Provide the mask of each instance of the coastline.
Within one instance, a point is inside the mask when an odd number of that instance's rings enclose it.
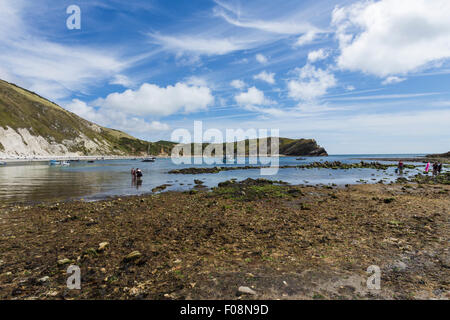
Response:
[[[228,182],[211,191],[166,192],[152,195],[120,197],[94,202],[75,201],[27,206],[2,206],[0,218],[0,284],[0,297],[4,299],[280,299],[421,299],[450,299],[448,282],[450,259],[448,250],[450,186],[410,183],[312,187],[288,186],[250,179],[239,183]],[[369,265],[380,265],[383,277],[382,291],[371,291],[363,286],[367,277],[366,270]],[[66,289],[66,269],[69,264],[79,265],[83,276],[82,290]],[[258,295],[237,295],[238,286],[250,286]]]

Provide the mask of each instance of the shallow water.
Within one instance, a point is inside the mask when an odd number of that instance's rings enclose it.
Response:
[[[107,160],[88,163],[84,161],[73,162],[68,167],[50,166],[46,163],[35,163],[23,165],[12,165],[0,166],[0,203],[25,202],[34,202],[54,200],[82,199],[89,200],[101,199],[109,196],[126,195],[134,195],[148,193],[157,186],[164,184],[172,184],[165,190],[188,190],[194,186],[194,179],[203,180],[206,187],[214,187],[220,182],[234,178],[238,180],[243,180],[247,178],[264,178],[274,180],[282,180],[289,183],[310,185],[323,184],[334,184],[339,185],[361,183],[374,183],[384,178],[386,182],[395,180],[398,176],[393,166],[387,170],[363,169],[334,170],[330,169],[279,169],[276,175],[262,176],[259,169],[225,171],[215,174],[182,175],[178,174],[168,174],[169,170],[195,166],[200,167],[222,166],[222,163],[211,165],[198,165],[190,164],[176,165],[169,159],[158,159],[152,163],[144,163],[137,160]],[[296,165],[319,161],[340,161],[346,163],[360,162],[357,158],[378,158],[418,157],[423,155],[416,154],[412,155],[345,155],[322,157],[309,157],[304,160],[296,160],[297,157],[279,157],[279,165]],[[140,167],[144,174],[141,186],[132,182],[130,169]],[[404,176],[411,176],[423,169],[416,170],[405,170]],[[242,159],[247,163],[240,165],[248,165],[249,158]],[[240,164],[225,164],[229,166],[235,166]],[[424,167],[423,163],[415,163]]]

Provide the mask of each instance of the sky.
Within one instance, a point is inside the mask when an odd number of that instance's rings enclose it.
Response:
[[[376,1],[280,0],[267,1],[209,0],[184,1],[160,0],[101,1],[97,0],[0,0],[0,78],[31,90],[90,121],[124,131],[147,141],[168,140],[176,128],[192,129],[195,121],[203,121],[203,129],[279,129],[279,136],[294,138],[313,138],[331,154],[433,153],[450,151],[450,13],[450,0],[380,0]],[[67,20],[72,23],[72,4],[80,8],[80,29],[67,28]]]

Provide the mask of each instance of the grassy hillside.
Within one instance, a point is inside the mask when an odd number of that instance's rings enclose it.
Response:
[[[8,127],[18,131],[18,129],[26,129],[34,136],[39,136],[52,143],[65,145],[70,152],[76,152],[86,155],[93,151],[87,150],[83,142],[73,143],[77,138],[84,137],[104,146],[101,153],[107,155],[118,154],[137,155],[146,154],[148,149],[154,154],[158,154],[162,151],[168,153],[173,145],[170,142],[152,143],[137,139],[123,132],[116,130],[102,127],[83,119],[34,93],[4,81],[0,79],[0,127],[7,129]],[[0,151],[4,150],[4,146],[0,145]]]
[[[328,155],[325,149],[319,146],[314,139],[299,139],[279,138],[279,148],[278,153],[282,155],[293,156],[326,156]],[[262,139],[248,139],[244,141],[245,145],[245,155],[249,154],[250,143],[256,143],[257,150],[259,150]],[[238,142],[222,144],[223,154],[225,154],[227,146],[231,144],[235,154],[239,153],[238,152]],[[271,154],[271,138],[268,138],[268,141],[266,142],[268,154]],[[202,146],[203,151],[209,144],[205,143]],[[191,144],[191,152],[194,153],[194,144]]]

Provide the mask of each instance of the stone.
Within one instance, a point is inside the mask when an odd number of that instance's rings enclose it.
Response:
[[[63,265],[71,263],[71,260],[66,258],[58,260],[58,265]]]
[[[133,261],[138,259],[143,255],[138,251],[134,251],[132,252],[126,256],[124,257],[123,261],[126,262]]]
[[[38,282],[43,283],[47,282],[50,278],[49,276],[45,276],[43,277],[39,279],[38,278]]]
[[[255,291],[248,287],[242,286],[241,285],[238,289],[238,292],[241,293],[253,295],[256,295],[257,293]]]
[[[396,261],[392,266],[395,271],[404,271],[407,267],[407,266],[404,262],[400,261]]]
[[[109,242],[101,242],[99,245],[98,249],[97,250],[98,252],[102,252],[109,246]]]

